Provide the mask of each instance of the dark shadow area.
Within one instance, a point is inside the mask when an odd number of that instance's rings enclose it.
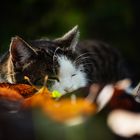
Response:
[[[110,0],[105,1],[101,0],[86,0],[78,1],[70,0],[66,1],[62,0],[47,0],[49,1],[43,0],[15,0],[11,1],[5,0],[0,6],[0,53],[1,53],[8,49],[11,37],[18,35],[25,39],[34,39],[42,37],[48,37],[53,38],[59,36],[70,29],[75,25],[78,24],[81,32],[81,40],[86,39],[97,39],[105,41],[109,43],[114,47],[118,47],[125,57],[128,63],[128,65],[131,69],[133,73],[133,77],[135,80],[139,80],[140,76],[139,72],[140,68],[139,50],[139,16],[140,2],[136,0],[119,1],[115,0],[112,1]]]

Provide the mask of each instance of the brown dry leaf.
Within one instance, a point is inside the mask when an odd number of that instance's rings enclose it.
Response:
[[[8,100],[15,101],[23,100],[23,97],[16,91],[15,90],[3,87],[0,87],[0,99],[4,99]]]
[[[23,103],[23,107],[34,107],[43,106],[45,102],[49,102],[47,101],[52,100],[51,97],[51,92],[49,92],[49,91],[46,87],[42,87],[39,91],[32,96],[28,98],[25,99]]]
[[[55,120],[60,122],[64,122],[71,119],[81,116],[87,116],[91,114],[96,111],[96,106],[88,100],[84,98],[70,99],[72,98],[59,100],[57,101],[52,98],[52,94],[46,87],[42,87],[39,91],[35,93],[36,90],[34,86],[32,86],[24,84],[14,84],[2,83],[4,84],[0,84],[0,97],[6,99],[8,99],[14,101],[19,101],[22,99],[22,106],[25,108],[34,108],[39,107],[43,110],[46,115]],[[22,97],[28,97],[25,99]]]
[[[15,84],[5,83],[1,83],[0,86],[1,87],[8,89],[15,90],[16,91],[21,95],[26,98],[27,97],[29,97],[33,95],[37,90],[35,89],[36,88],[30,85],[24,84]]]

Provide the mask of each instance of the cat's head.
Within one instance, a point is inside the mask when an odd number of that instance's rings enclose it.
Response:
[[[57,39],[56,39],[52,42],[55,42],[59,47],[56,48],[54,58],[55,61],[57,66],[56,69],[58,80],[56,80],[52,86],[52,90],[56,89],[57,90],[64,94],[68,92],[71,92],[87,85],[87,80],[86,73],[84,69],[82,57],[83,56],[79,53],[78,49],[79,33],[78,26],[75,26],[75,27],[61,37]]]
[[[47,74],[50,77],[54,77],[51,88],[51,90],[57,90],[64,94],[68,92],[71,92],[81,87],[84,87],[87,83],[86,77],[86,73],[84,72],[84,68],[80,60],[81,56],[79,56],[79,54],[77,50],[77,45],[79,37],[79,33],[78,28],[76,25],[75,27],[61,37],[53,40],[52,41],[40,40],[29,43],[25,42],[25,41],[18,37],[13,38],[11,42],[10,49],[10,57],[12,62],[13,68],[13,72],[8,72],[14,74],[8,80],[12,83],[23,83],[24,81],[24,76],[28,76],[30,79],[32,83],[36,84],[36,82],[40,81],[43,83],[44,78]]]
[[[17,36],[12,38],[9,51],[10,53],[9,61],[8,66],[8,74],[7,78],[10,83],[23,83],[27,82],[24,78],[26,75],[30,79],[32,83],[36,84],[39,83],[43,83],[45,75],[51,75],[49,74],[53,73],[53,60],[52,58],[53,54],[47,48],[47,50],[40,47],[35,47],[31,45],[35,43],[28,43],[24,41],[24,40]],[[47,43],[46,42],[46,48],[47,46],[52,44]],[[52,48],[53,50],[53,47]]]

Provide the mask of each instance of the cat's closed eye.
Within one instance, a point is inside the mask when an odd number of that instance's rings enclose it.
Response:
[[[76,74],[72,74],[71,77],[77,76],[76,75]]]

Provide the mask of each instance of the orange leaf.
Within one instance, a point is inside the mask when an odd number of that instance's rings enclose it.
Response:
[[[36,91],[36,89],[32,86],[25,84],[15,84],[5,83],[1,83],[0,86],[1,87],[8,89],[11,89],[16,91],[24,97],[25,97],[25,98],[33,95]]]
[[[95,104],[91,104],[88,100],[86,100],[83,98],[80,98],[76,99],[75,103],[73,103],[71,99],[64,99],[59,101],[49,102],[45,102],[45,105],[43,107],[44,112],[51,118],[59,122],[67,122],[73,119],[80,117],[86,117],[96,112],[96,108]]]
[[[51,92],[46,88],[44,87],[38,91],[36,94],[29,98],[25,99],[24,104],[23,102],[23,107],[41,107],[42,110],[43,108],[43,112],[52,119],[59,122],[65,122],[77,117],[89,116],[90,115],[96,111],[96,106],[89,101],[83,98],[78,98],[74,101],[71,99],[64,99],[56,101],[51,96]]]
[[[51,99],[51,94],[48,90],[48,89],[44,87],[42,88],[36,93],[32,96],[28,98],[25,99],[23,103],[23,107],[36,107],[44,105],[44,101],[45,102]]]
[[[0,87],[0,99],[7,99],[12,101],[16,101],[24,99],[23,98],[17,91],[3,87]]]

